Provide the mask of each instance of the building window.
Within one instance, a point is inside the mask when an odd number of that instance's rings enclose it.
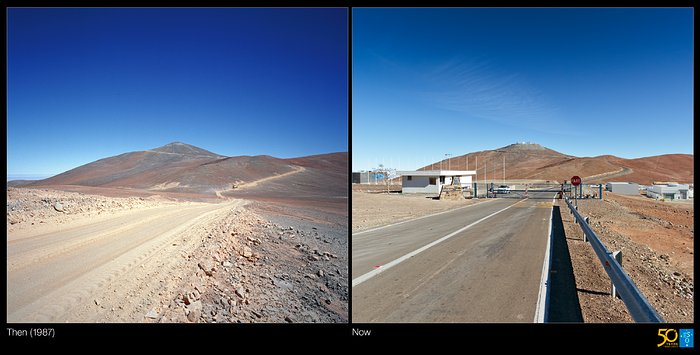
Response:
[[[434,177],[430,177],[429,180],[429,185],[436,185],[436,178]]]
[[[440,183],[443,184],[445,183],[445,176],[440,176]]]
[[[412,180],[412,176],[407,176],[407,180],[410,181]]]

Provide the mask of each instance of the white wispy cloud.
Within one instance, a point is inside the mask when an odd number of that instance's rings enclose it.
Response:
[[[443,63],[421,70],[421,81],[425,83],[425,89],[419,90],[419,95],[437,108],[459,112],[469,116],[517,127],[525,127],[550,133],[563,133],[559,108],[548,100],[547,96],[516,73],[501,73],[488,60],[467,60],[459,58],[454,58]]]

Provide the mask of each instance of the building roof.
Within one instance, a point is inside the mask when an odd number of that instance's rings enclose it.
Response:
[[[459,176],[476,175],[476,171],[470,170],[424,170],[422,171],[397,171],[397,174],[401,175],[420,176]]]
[[[653,185],[648,188],[652,190],[653,191],[672,191],[683,190],[687,190],[689,189],[689,185],[685,184],[678,184],[676,185]]]

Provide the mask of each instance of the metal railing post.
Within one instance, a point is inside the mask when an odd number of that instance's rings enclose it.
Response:
[[[613,255],[600,240],[595,233],[569,200],[567,200],[567,204],[572,213],[587,237],[594,251],[598,257],[610,279],[612,284],[615,288],[614,292],[623,300],[631,316],[635,322],[643,322],[664,323],[663,319],[651,305],[629,276],[623,270],[621,264],[621,254]]]
[[[622,251],[620,250],[621,251],[616,251],[612,253],[613,258],[617,261],[621,268],[622,266]],[[611,280],[611,294],[613,298],[617,297],[620,298],[619,294],[617,294],[617,290],[615,285]]]

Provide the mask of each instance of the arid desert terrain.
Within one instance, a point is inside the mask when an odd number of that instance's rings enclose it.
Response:
[[[8,322],[193,322],[223,323],[272,322],[348,322],[348,231],[347,152],[286,160],[269,157],[223,157],[178,142],[150,151],[129,153],[95,162],[46,180],[7,189],[7,234]]]

